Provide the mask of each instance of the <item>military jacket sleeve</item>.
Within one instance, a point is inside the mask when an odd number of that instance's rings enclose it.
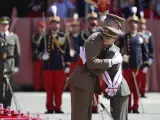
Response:
[[[149,58],[152,58],[153,60],[153,37],[151,32],[148,32],[149,36],[149,40],[148,43],[149,41],[148,45],[149,53]]]
[[[68,38],[64,38],[66,39],[64,46],[65,54],[64,53],[64,58],[65,68],[70,66],[71,59],[70,54],[70,48],[69,43],[67,39]]]
[[[15,67],[20,67],[20,45],[19,38],[15,33],[15,47],[14,51],[15,59]]]
[[[32,56],[33,60],[37,60],[38,58],[37,57],[44,52],[44,37],[42,36],[37,35],[39,34],[34,34],[32,37]]]
[[[101,69],[105,71],[106,70],[111,67],[111,64],[109,59],[100,59],[98,58],[101,52],[103,44],[103,39],[101,37],[101,33],[97,32],[98,33],[95,33],[89,37],[87,41],[86,41],[84,46],[86,51],[86,64],[89,69]]]
[[[149,56],[148,55],[148,49],[147,44],[145,40],[146,39],[143,39],[143,43],[141,44],[142,48],[142,58],[143,62],[142,67],[149,66],[148,61]]]
[[[64,61],[64,66],[65,68],[70,66],[71,59],[70,56],[70,50],[69,41],[67,39],[67,35],[62,32],[59,32],[58,35],[58,41],[60,41],[56,44],[59,49],[63,55]]]

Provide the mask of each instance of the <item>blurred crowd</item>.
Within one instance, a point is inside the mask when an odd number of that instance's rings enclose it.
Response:
[[[90,7],[88,7],[89,5],[84,1],[86,0],[13,0],[3,0],[5,1],[1,1],[0,8],[0,16],[7,16],[11,17],[13,14],[13,12],[15,16],[15,12],[17,17],[42,17],[42,13],[45,13],[47,17],[48,16],[52,15],[51,11],[51,7],[55,4],[58,8],[58,13],[56,14],[62,18],[67,17],[71,17],[76,11],[79,15],[79,17],[85,17],[85,16],[89,10]],[[160,1],[158,0],[112,0],[111,6],[109,12],[127,18],[131,15],[132,15],[131,8],[132,6],[136,6],[138,9],[137,15],[139,16],[140,11],[144,11],[144,14],[145,18],[150,19],[159,19],[160,15]]]

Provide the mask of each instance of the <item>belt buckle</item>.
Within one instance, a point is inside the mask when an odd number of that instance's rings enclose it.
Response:
[[[3,58],[4,60],[7,59],[7,53],[5,53],[7,52],[3,53]]]

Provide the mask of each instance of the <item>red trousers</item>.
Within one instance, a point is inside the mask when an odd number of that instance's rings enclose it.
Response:
[[[44,86],[41,86],[45,84],[43,82],[42,69],[43,65],[43,61],[34,61],[33,64],[34,80],[34,87],[36,91],[37,89],[37,91],[41,89],[42,88],[43,90]]]
[[[140,89],[141,96],[142,94],[144,96],[146,92],[147,78],[146,74],[142,72],[140,76],[141,76]]]
[[[123,70],[123,75],[127,82],[129,86],[131,93],[131,95],[129,97],[129,101],[128,105],[129,103],[128,108],[130,110],[138,110],[139,106],[139,98],[136,88],[133,77],[132,72],[136,73],[136,70]],[[137,76],[136,75],[136,80],[138,85],[138,89],[139,88],[141,80],[141,75],[142,71],[140,69]],[[131,98],[133,94],[133,106],[130,104],[132,103]]]
[[[44,70],[43,72],[45,84],[46,94],[47,92],[47,97],[46,106],[47,110],[59,110],[61,109],[62,99],[62,95],[64,88],[64,86],[66,78],[65,74],[63,70]]]

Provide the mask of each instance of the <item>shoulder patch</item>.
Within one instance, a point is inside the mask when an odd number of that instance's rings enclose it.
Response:
[[[108,49],[111,51],[115,52],[115,53],[120,51],[120,48],[115,45],[113,45]]]

